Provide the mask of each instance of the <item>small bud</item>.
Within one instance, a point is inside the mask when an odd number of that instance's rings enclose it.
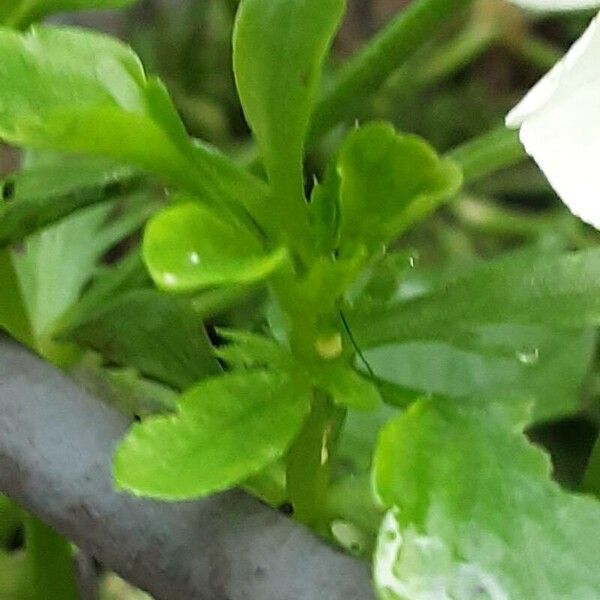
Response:
[[[315,348],[319,356],[326,360],[333,360],[337,358],[342,354],[343,348],[343,343],[341,334],[337,331],[335,334],[323,335],[318,338],[315,343]]]

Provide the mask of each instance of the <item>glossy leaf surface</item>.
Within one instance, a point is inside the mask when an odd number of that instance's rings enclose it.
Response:
[[[600,505],[591,498],[566,493],[550,480],[550,463],[545,455],[527,441],[521,430],[528,417],[521,405],[468,401],[458,402],[440,398],[420,402],[386,426],[381,436],[375,460],[375,484],[377,492],[386,506],[392,508],[383,522],[375,564],[375,580],[381,599],[410,600],[435,596],[465,600],[557,600],[568,597],[578,600],[590,600],[597,596],[600,580],[597,561],[600,550]]]
[[[37,27],[24,34],[6,29],[0,29],[0,137],[10,143],[36,148],[103,155],[140,166],[179,181],[186,181],[191,167],[187,154],[192,152],[192,148],[161,84],[155,80],[148,80],[136,55],[125,45],[104,35],[71,28]]]
[[[306,387],[300,382],[284,375],[262,371],[228,375],[205,381],[181,396],[175,416],[152,417],[140,424],[136,424],[119,447],[115,456],[114,473],[117,484],[122,488],[134,493],[165,499],[183,499],[204,496],[230,487],[255,473],[282,456],[300,429],[309,410],[310,396]]]
[[[183,203],[174,206],[157,215],[147,226],[144,238],[143,251],[146,264],[155,282],[163,289],[171,291],[189,291],[207,287],[227,284],[250,283],[266,279],[287,260],[287,253],[282,249],[269,253],[264,251],[257,237],[244,228],[222,219],[214,212],[199,204],[193,203]]]

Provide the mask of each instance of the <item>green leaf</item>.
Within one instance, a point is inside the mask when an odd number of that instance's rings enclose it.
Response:
[[[137,417],[143,417],[174,412],[179,395],[174,389],[143,377],[134,367],[106,367],[101,356],[92,352],[86,352],[74,367],[69,370],[69,375],[99,399],[126,415],[132,420]]]
[[[228,488],[259,471],[282,456],[300,429],[309,410],[310,398],[307,387],[299,380],[280,374],[259,371],[240,374],[231,374],[203,382],[182,396],[175,415],[149,418],[141,424],[136,424],[117,450],[114,465],[114,476],[119,487],[137,494],[172,500],[200,497]]]
[[[0,550],[0,597],[3,600],[28,600],[33,597],[33,593],[29,565],[25,551],[7,552]]]
[[[214,354],[226,363],[231,369],[267,369],[277,371],[283,371],[301,368],[294,357],[288,349],[273,339],[249,332],[223,328],[218,328],[217,332],[228,344],[214,348]]]
[[[135,367],[142,374],[181,390],[189,387],[197,381],[218,372],[218,365],[212,354],[212,349],[200,318],[191,307],[188,300],[167,295],[152,289],[137,289],[126,291],[81,317],[79,321],[61,332],[60,339],[72,341],[98,352],[109,361],[118,365]]]
[[[215,349],[215,355],[226,363],[230,368],[241,369],[268,369],[280,372],[299,372],[305,380],[329,394],[337,405],[364,411],[376,410],[381,404],[381,397],[375,384],[362,376],[349,366],[340,362],[319,361],[308,369],[298,362],[290,351],[275,340],[256,334],[228,329],[219,328],[217,331],[228,343]]]
[[[138,219],[137,210],[146,213],[151,204],[145,201],[148,206],[135,208],[135,203],[127,204],[122,219],[108,219],[115,206],[115,202],[108,202],[98,208],[89,208],[34,236],[15,250],[0,250],[0,270],[3,274],[0,307],[0,323],[15,337],[27,345],[40,350],[40,337],[53,320],[77,297],[78,291],[91,275],[91,271],[102,254],[115,242],[130,231],[129,218]],[[17,241],[30,234],[88,204],[124,194],[136,178],[131,169],[96,159],[77,159],[52,156],[47,161],[35,163],[18,173],[11,175],[0,184],[5,201],[0,207],[0,246]],[[126,227],[121,233],[112,227]]]
[[[10,143],[32,148],[56,150],[69,153],[101,155],[148,170],[193,193],[203,201],[214,206],[245,207],[264,228],[272,225],[267,202],[268,186],[240,168],[210,146],[190,139],[165,88],[159,80],[146,77],[138,58],[128,46],[108,37],[79,29],[38,27],[23,35],[0,27],[0,62],[3,66],[0,76],[0,137]],[[279,222],[274,229],[281,230]]]
[[[63,158],[59,161],[55,160],[48,164],[35,165],[6,178],[0,185],[7,200],[0,206],[0,247],[19,242],[29,235],[81,209],[110,200],[123,195],[134,188],[140,181],[140,177],[130,168],[117,165],[98,158]]]
[[[20,248],[12,253],[12,257],[37,350],[45,355],[53,352],[51,339],[59,320],[77,301],[83,288],[92,278],[102,257],[114,245],[140,227],[155,209],[155,200],[146,193],[119,201],[117,212],[115,201],[81,210],[51,227],[29,237]]]
[[[334,401],[338,405],[363,411],[377,410],[382,401],[381,396],[375,384],[359,374],[347,365],[336,363],[322,363],[315,367],[313,374],[316,385],[331,395]]]
[[[343,15],[345,4],[344,0],[289,0],[274,2],[270,0],[243,0],[239,8],[234,34],[234,67],[237,85],[244,112],[258,142],[277,201],[274,210],[286,207],[278,213],[282,220],[289,215],[288,227],[296,227],[306,223],[303,193],[303,148],[320,76],[322,63]]]
[[[521,431],[528,418],[521,405],[440,399],[421,401],[386,426],[381,436],[375,460],[374,477],[376,491],[385,505],[392,509],[383,521],[374,570],[376,585],[382,599],[405,600],[434,597],[469,599],[560,600],[567,598],[582,600],[596,598],[600,587],[600,571],[597,563],[600,552],[600,504],[590,498],[565,493],[550,477],[551,465],[543,452],[531,445]]]
[[[594,331],[563,330],[554,328],[527,326],[503,325],[478,329],[480,339],[470,348],[461,348],[445,342],[413,342],[386,345],[365,351],[364,356],[372,371],[381,380],[425,393],[456,397],[502,395],[506,393],[519,394],[534,401],[533,421],[562,417],[577,412],[581,407],[584,382],[589,371],[596,347],[596,335]]]
[[[512,254],[483,264],[466,275],[439,286],[430,293],[376,310],[357,310],[346,315],[357,343],[363,348],[410,340],[439,340],[468,342],[477,336],[476,329],[482,325],[509,323],[527,325],[548,325],[553,327],[578,328],[600,324],[600,249],[594,249],[564,254],[542,254],[527,252]]]
[[[5,329],[11,335],[21,342],[30,347],[34,346],[32,327],[27,310],[25,297],[16,272],[12,254],[9,249],[1,249],[0,254],[0,288],[0,328]]]
[[[338,160],[338,172],[340,179],[341,245],[353,248],[356,244],[365,243],[372,251],[409,229],[413,224],[427,216],[443,201],[458,191],[461,183],[461,171],[449,160],[440,158],[426,142],[416,136],[397,134],[392,125],[384,123],[373,123],[355,130],[349,134],[340,152]]]
[[[216,213],[198,203],[185,202],[169,208],[155,217],[147,226],[143,244],[144,259],[154,281],[164,290],[181,292],[219,285],[253,283],[267,278],[287,261],[287,253],[284,248],[269,253],[264,250],[259,239],[245,228],[220,218]]]
[[[60,320],[55,329],[54,338],[64,341],[72,341],[97,351],[110,362],[125,366],[135,367],[135,374],[143,374],[181,390],[218,371],[218,366],[212,354],[212,349],[204,328],[202,316],[192,308],[190,300],[166,295],[148,287],[151,282],[137,249],[115,266],[101,271],[85,294]],[[113,387],[115,383],[128,383],[116,373],[106,373],[107,383]]]
[[[98,267],[89,286],[74,306],[69,309],[61,318],[55,327],[55,335],[62,335],[88,321],[119,296],[130,291],[151,287],[152,283],[144,264],[138,246],[116,264],[109,266],[102,266]]]
[[[313,234],[316,243],[317,249],[321,254],[330,255],[337,249],[339,241],[339,188],[340,182],[336,167],[335,169],[330,162],[322,182],[316,181],[311,196],[309,207],[309,215]]]
[[[163,87],[157,80],[147,79],[138,58],[127,46],[106,36],[77,29],[38,27],[25,34],[0,28],[0,64],[4,65],[0,73],[0,137],[8,142],[33,148],[59,150],[64,152],[98,154],[143,167],[195,189],[202,186],[194,178],[194,149]]]
[[[303,145],[320,76],[321,66],[344,11],[345,0],[289,0],[274,2],[270,0],[243,0],[237,15],[234,36],[234,67],[238,90],[246,116],[263,154],[271,182],[277,193],[289,195],[295,200],[303,188]]]

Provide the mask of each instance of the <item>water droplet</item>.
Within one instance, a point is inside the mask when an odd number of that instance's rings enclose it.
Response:
[[[409,256],[408,260],[408,264],[409,268],[413,269],[418,265],[419,259],[419,255],[416,253],[414,253]]]
[[[167,272],[162,275],[162,280],[164,285],[167,286],[173,286],[177,284],[177,276],[172,273]]]
[[[517,352],[517,358],[521,364],[527,366],[531,366],[535,365],[539,362],[540,354],[539,348],[535,347],[525,348]]]
[[[190,263],[194,265],[198,265],[200,262],[200,257],[198,253],[198,252],[193,251],[189,253],[189,259]]]

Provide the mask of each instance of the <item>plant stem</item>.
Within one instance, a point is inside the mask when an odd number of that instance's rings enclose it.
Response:
[[[431,85],[445,78],[449,77],[472,62],[488,49],[498,38],[498,32],[492,28],[482,26],[477,23],[472,23],[451,40],[433,53],[420,77],[422,85]]]
[[[539,38],[530,35],[517,44],[507,44],[507,48],[511,51],[524,59],[528,62],[544,71],[551,69],[561,58],[564,54],[560,49]]]
[[[27,557],[29,564],[33,600],[77,600],[78,598],[73,556],[70,543],[59,535],[51,528],[40,521],[32,515],[24,515]]]
[[[556,215],[539,215],[521,210],[502,207],[491,201],[469,196],[461,198],[459,202],[453,204],[451,208],[453,213],[461,222],[464,226],[479,234],[501,238],[518,236],[530,240],[534,240],[538,238],[553,225],[556,227]]]
[[[520,141],[518,132],[501,127],[467,142],[448,153],[447,157],[453,160],[462,167],[465,185],[471,183],[502,169],[515,165],[527,159],[527,155]]]
[[[329,455],[339,418],[339,412],[325,396],[316,393],[311,412],[302,430],[289,451],[287,459],[287,487],[288,497],[293,506],[296,519],[325,535],[329,533],[327,529],[328,523],[327,496],[330,477],[330,459]]]
[[[341,120],[352,116],[352,109],[360,104],[365,96],[381,86],[393,72],[431,38],[438,28],[458,11],[469,5],[472,0],[416,0],[396,17],[342,68],[316,107],[312,121],[310,139],[314,139]]]
[[[376,104],[383,107],[382,111],[384,115],[388,114],[392,105],[396,110],[404,103],[411,99],[422,90],[450,77],[475,60],[497,41],[499,35],[495,29],[481,26],[477,23],[472,23],[452,39],[429,51],[426,57],[416,56],[400,68],[389,78],[380,95],[376,99]]]

